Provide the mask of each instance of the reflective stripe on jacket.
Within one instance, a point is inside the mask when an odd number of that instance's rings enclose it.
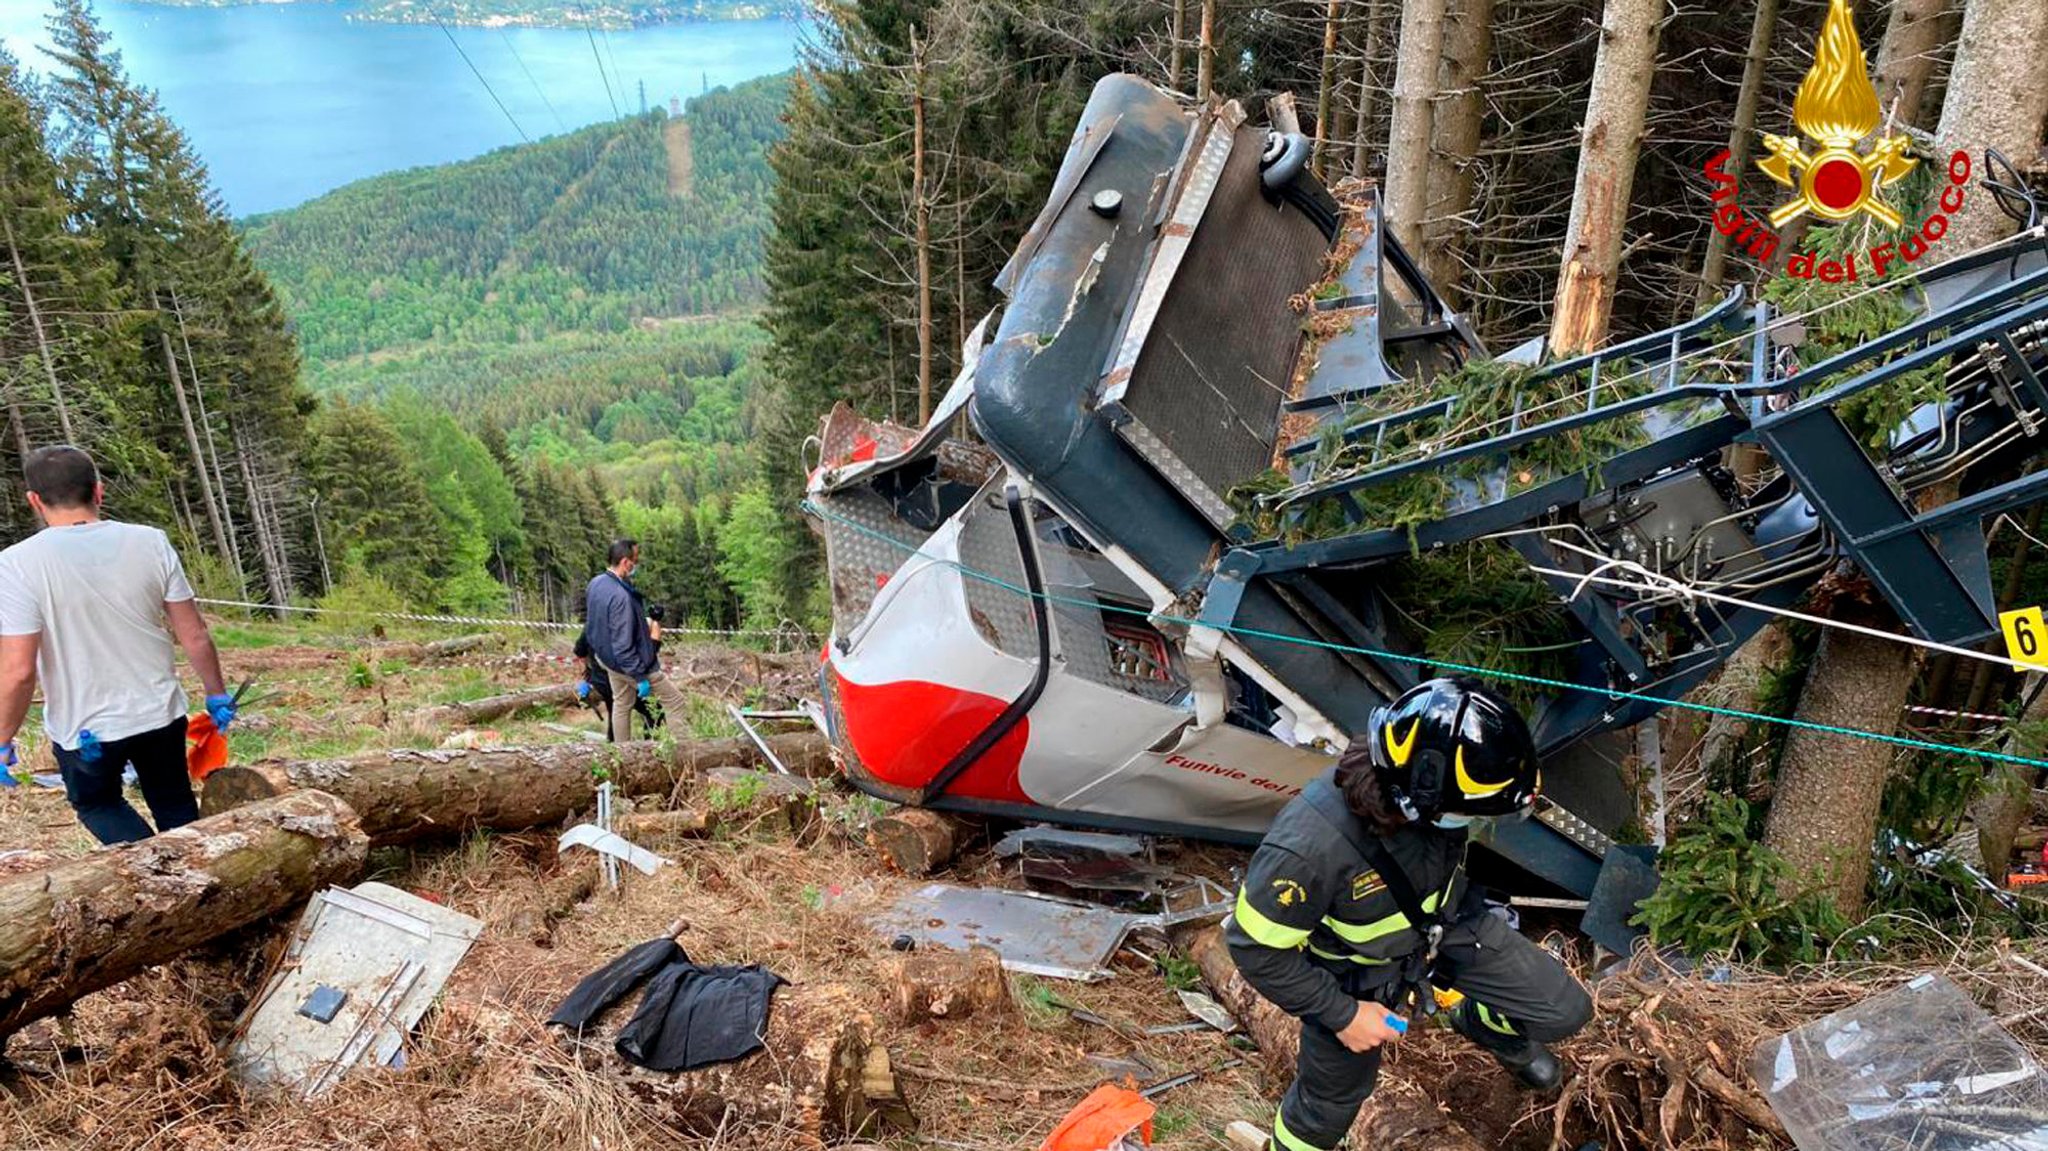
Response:
[[[1225,921],[1225,938],[1240,971],[1263,996],[1290,1013],[1341,1031],[1355,1012],[1356,997],[1344,988],[1424,946],[1376,870],[1305,796],[1296,798],[1279,813],[1248,867],[1232,915]],[[1378,837],[1432,912],[1447,903],[1455,912],[1464,886],[1465,833],[1420,826]],[[1310,783],[1309,788],[1333,789],[1329,773]],[[1354,822],[1354,831],[1361,839],[1374,834]]]

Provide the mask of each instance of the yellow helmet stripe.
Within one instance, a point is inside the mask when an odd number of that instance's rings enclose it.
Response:
[[[1385,725],[1384,737],[1388,751],[1393,763],[1397,767],[1405,767],[1412,755],[1420,725],[1420,718],[1412,721],[1405,740],[1396,736],[1394,725],[1390,722]]]
[[[1463,747],[1456,748],[1454,759],[1454,773],[1455,779],[1462,793],[1469,798],[1477,799],[1490,797],[1503,791],[1514,781],[1510,780],[1495,784],[1487,784],[1474,780],[1465,767],[1463,760]]]

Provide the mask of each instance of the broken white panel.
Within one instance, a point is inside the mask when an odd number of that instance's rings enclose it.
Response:
[[[366,882],[352,889],[330,888],[314,897],[299,920],[280,966],[238,1023],[230,1043],[230,1065],[240,1080],[252,1086],[293,1087],[308,1098],[318,1096],[356,1065],[392,1065],[400,1056],[403,1042],[482,931],[482,921],[381,883]]]
[[[1758,1045],[1751,1067],[1770,1104],[1801,1151],[1889,1151],[1906,1146],[1922,1151],[2048,1151],[2048,1084],[2036,1059],[1952,982],[1938,975],[1922,975],[1903,985]]]
[[[563,850],[573,847],[585,847],[604,855],[625,862],[645,874],[652,875],[665,863],[671,862],[664,857],[630,842],[614,832],[587,823],[577,825],[562,835],[558,841],[558,849]]]

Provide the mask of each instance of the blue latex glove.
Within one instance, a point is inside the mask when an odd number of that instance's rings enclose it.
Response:
[[[19,761],[17,751],[13,740],[0,742],[0,786],[9,787],[19,786],[13,775],[13,769],[18,766]]]
[[[238,711],[238,706],[234,696],[226,694],[218,694],[205,696],[205,709],[213,719],[216,729],[221,732],[225,732],[236,718]]]
[[[76,753],[82,762],[89,764],[98,762],[102,755],[102,747],[97,736],[88,729],[80,732],[78,745]]]
[[[648,697],[651,691],[651,684],[649,679],[644,678],[639,680],[636,686],[636,691],[638,698],[644,699]]]
[[[576,694],[579,701],[587,702],[591,693],[591,686],[588,680],[577,682],[575,690]]]

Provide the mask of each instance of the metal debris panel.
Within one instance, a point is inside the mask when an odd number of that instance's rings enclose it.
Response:
[[[484,927],[481,921],[381,883],[366,882],[352,889],[331,888],[313,898],[299,922],[279,968],[240,1021],[231,1040],[230,1064],[245,1084],[293,1087],[308,1098],[317,1097],[357,1065],[389,1066],[398,1060],[405,1035],[415,1026]]]
[[[874,931],[886,936],[908,935],[920,945],[962,950],[982,944],[997,949],[1007,970],[1055,978],[1095,980],[1109,977],[1108,962],[1132,927],[1151,918],[1089,904],[1012,890],[971,888],[936,882],[904,893],[878,908],[868,919]]]

